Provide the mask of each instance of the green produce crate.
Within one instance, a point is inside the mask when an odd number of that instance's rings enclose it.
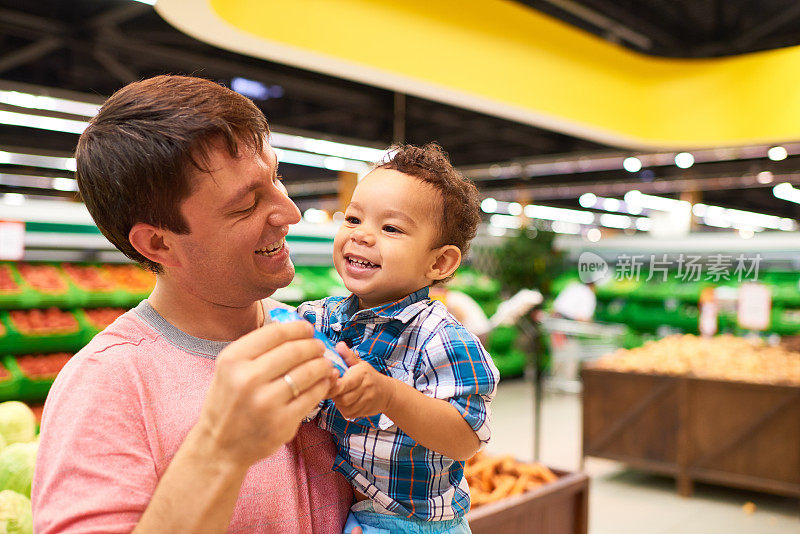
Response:
[[[659,339],[655,334],[641,332],[637,332],[629,328],[626,331],[622,339],[622,348],[629,349],[640,347],[649,341],[653,341]]]
[[[69,271],[69,267],[75,266],[79,268],[93,268],[99,270],[98,265],[82,264],[62,264],[60,266],[65,278],[68,282],[77,296],[77,302],[76,306],[83,307],[96,307],[109,306],[119,297],[118,292],[117,285],[101,272],[97,273],[100,278],[104,278],[110,287],[103,289],[95,289],[89,288],[81,284]]]
[[[52,293],[35,289],[27,283],[20,273],[15,263],[9,262],[3,262],[0,266],[12,279],[18,286],[19,290],[10,292],[0,292],[0,309],[28,309],[41,307],[60,306],[64,303],[71,302],[75,302],[75,294],[71,293],[69,285],[65,283],[65,290],[60,292]],[[63,279],[63,273],[58,272],[59,277]]]
[[[771,316],[771,322],[770,331],[783,335],[796,335],[800,334],[800,309],[795,309],[773,308]]]
[[[618,280],[615,278],[611,278],[597,285],[595,292],[598,299],[607,300],[612,300],[618,298],[637,298],[637,292],[643,282],[634,279],[628,280]]]
[[[0,382],[0,402],[11,400],[18,400],[20,393],[20,386],[21,376],[19,373],[18,369],[10,368],[6,365],[4,365],[4,358],[0,359],[3,363],[3,367],[9,372],[9,376]]]
[[[46,308],[50,307],[69,308],[80,306],[83,299],[83,292],[70,283],[66,275],[57,263],[43,262],[37,262],[30,265],[52,266],[56,270],[56,275],[64,281],[66,289],[58,292],[50,292],[37,289],[29,285],[27,281],[23,282],[24,286],[32,292],[33,299],[24,301],[24,308]],[[19,271],[19,264],[14,267]]]
[[[132,302],[138,303],[140,299],[136,299],[129,293],[125,291],[117,289],[112,291],[93,291],[85,290],[75,286],[76,290],[80,296],[79,303],[76,307],[132,307]]]
[[[629,303],[622,299],[617,299],[609,302],[598,301],[595,312],[595,319],[602,322],[617,323],[625,324],[628,323],[629,315]]]
[[[677,283],[673,280],[661,281],[664,277],[657,274],[653,280],[641,284],[636,290],[635,294],[630,297],[642,300],[662,301],[674,297],[674,290]]]
[[[3,358],[3,364],[18,377],[18,388],[17,399],[25,401],[41,401],[45,399],[55,379],[38,380],[32,379],[24,375],[17,362],[14,356],[8,355]]]
[[[800,307],[800,274],[793,272],[772,272],[763,274],[761,281],[770,287],[773,303],[787,307]]]
[[[699,333],[699,309],[696,305],[688,304],[682,304],[679,308],[668,313],[669,316],[668,325],[681,329],[686,332],[695,333]]]
[[[718,321],[719,333],[733,332],[738,330],[738,318],[736,312],[720,311],[718,315]]]
[[[711,286],[711,284],[702,282],[700,281],[696,282],[676,280],[672,288],[672,292],[671,296],[679,300],[689,302],[695,303],[699,301],[700,294],[705,287]]]
[[[628,307],[628,323],[637,330],[653,332],[663,325],[679,329],[683,331],[696,333],[698,329],[699,312],[696,305],[685,303],[666,305],[656,305],[639,302],[631,302]]]
[[[6,335],[0,338],[0,352],[10,354],[19,354],[67,351],[77,351],[85,344],[84,327],[79,319],[76,331],[47,335],[26,335],[19,332],[13,324],[10,318],[9,311],[0,311],[0,320],[6,328]]]
[[[63,307],[119,307],[130,308],[134,307],[141,301],[149,296],[149,291],[141,292],[127,289],[108,277],[105,273],[100,273],[101,276],[107,279],[113,284],[113,288],[105,289],[90,289],[79,285],[75,279],[62,268],[65,276],[75,296],[71,306],[60,306]],[[102,270],[102,265],[90,264],[80,264],[84,267],[96,267]]]
[[[24,288],[22,280],[13,263],[7,262],[0,262],[0,276],[9,278],[16,285],[16,289],[0,290],[0,308],[15,308],[21,306],[26,299],[31,299],[30,291]]]
[[[83,339],[81,346],[81,348],[90,342],[94,336],[95,336],[104,329],[96,326],[88,317],[85,309],[74,310],[74,314],[81,328]]]

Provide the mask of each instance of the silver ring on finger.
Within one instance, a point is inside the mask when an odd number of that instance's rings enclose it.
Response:
[[[296,383],[288,373],[283,375],[283,379],[287,384],[292,394],[292,398],[296,398],[300,395],[300,390]]]

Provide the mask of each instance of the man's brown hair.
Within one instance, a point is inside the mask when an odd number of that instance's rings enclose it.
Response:
[[[471,240],[475,237],[481,219],[479,194],[476,186],[453,167],[446,153],[439,144],[432,142],[420,147],[406,144],[389,147],[387,159],[376,167],[395,170],[414,177],[430,185],[439,192],[441,199],[439,203],[439,242],[434,246],[454,245],[460,249],[463,258],[468,252]],[[451,277],[438,282],[447,281]]]
[[[128,235],[134,224],[142,222],[177,233],[189,233],[189,227],[179,210],[180,203],[191,193],[190,176],[192,169],[207,172],[208,153],[220,142],[234,158],[239,154],[239,145],[260,152],[269,133],[268,123],[262,112],[248,99],[210,80],[185,76],[163,75],[129,84],[112,95],[104,104],[80,137],[76,150],[77,168],[76,176],[81,196],[99,229],[125,255],[156,272],[160,272],[160,265],[144,257],[129,242]]]

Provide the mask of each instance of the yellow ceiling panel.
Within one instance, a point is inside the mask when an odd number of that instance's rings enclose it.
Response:
[[[800,139],[800,46],[722,59],[686,60],[656,58],[629,51],[514,2],[502,0],[296,0],[286,1],[244,0],[159,0],[155,7],[166,20],[192,36],[230,50],[452,104],[602,142],[634,148],[683,148],[779,142]]]

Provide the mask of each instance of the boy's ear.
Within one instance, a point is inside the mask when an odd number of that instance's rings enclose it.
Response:
[[[461,262],[461,252],[459,248],[454,245],[446,245],[433,250],[433,257],[434,261],[425,276],[433,282],[446,278],[453,274],[459,266]]]
[[[168,244],[168,236],[169,232],[149,224],[140,222],[135,224],[130,230],[128,238],[132,246],[141,254],[148,259],[159,264],[172,267],[179,266],[180,262]]]

